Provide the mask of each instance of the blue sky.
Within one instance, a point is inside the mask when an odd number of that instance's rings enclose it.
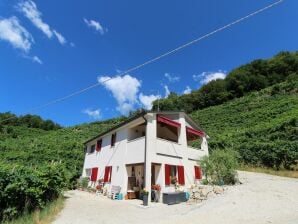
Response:
[[[129,74],[123,78],[117,76],[120,72],[142,63],[151,58],[176,47],[274,2],[270,0],[228,0],[224,1],[212,0],[196,0],[180,1],[176,0],[152,1],[110,1],[54,0],[48,1],[34,0],[0,0],[0,112],[10,111],[19,115],[34,107],[44,104],[54,99],[64,96],[110,77],[116,77],[112,81],[104,83],[91,90],[67,100],[33,112],[66,126],[119,116],[131,109],[142,107],[150,108],[150,102],[157,97],[165,97],[168,90],[181,94],[198,88],[209,80],[216,78],[223,78],[231,69],[257,58],[268,58],[282,50],[294,51],[298,49],[298,32],[297,28],[298,16],[298,0],[286,0],[273,8],[208,38],[177,53]]]

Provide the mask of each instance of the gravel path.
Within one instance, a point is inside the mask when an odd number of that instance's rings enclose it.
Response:
[[[153,203],[150,207],[144,208],[139,200],[119,201],[113,201],[102,196],[98,196],[86,192],[76,191],[67,192],[68,199],[63,210],[58,216],[54,224],[108,224],[113,223],[117,224],[134,223],[153,224],[180,223],[186,224],[189,223],[212,224],[224,223],[233,224],[266,224],[270,223],[277,224],[298,224],[298,179],[280,177],[263,174],[247,172],[239,172],[239,178],[243,184],[231,187],[222,195],[210,199],[200,204],[192,204],[186,203],[170,206],[159,203]]]

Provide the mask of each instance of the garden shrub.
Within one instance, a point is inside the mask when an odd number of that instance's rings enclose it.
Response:
[[[1,165],[0,168],[0,222],[4,220],[9,220],[18,216],[25,212],[32,212],[33,210],[43,208],[48,203],[58,198],[67,184],[66,172],[65,172],[62,164],[52,164],[50,165],[42,166],[37,168],[20,166]]]
[[[235,151],[229,150],[216,150],[209,156],[205,156],[200,162],[205,178],[204,182],[210,183],[218,185],[230,184],[234,184],[238,181],[237,174],[236,170],[238,166],[237,159],[238,155]]]

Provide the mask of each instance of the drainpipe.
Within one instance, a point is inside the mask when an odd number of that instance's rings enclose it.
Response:
[[[146,115],[142,115],[142,116],[145,121],[146,130],[145,135],[145,142],[144,157],[144,183],[143,183],[145,187],[146,185],[146,174],[147,176],[146,171],[146,161],[147,157],[146,159],[147,149],[147,124],[148,122],[145,116]]]

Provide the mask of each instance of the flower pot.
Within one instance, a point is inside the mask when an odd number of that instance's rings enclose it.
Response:
[[[144,194],[143,197],[143,204],[144,206],[148,206],[148,194]]]

